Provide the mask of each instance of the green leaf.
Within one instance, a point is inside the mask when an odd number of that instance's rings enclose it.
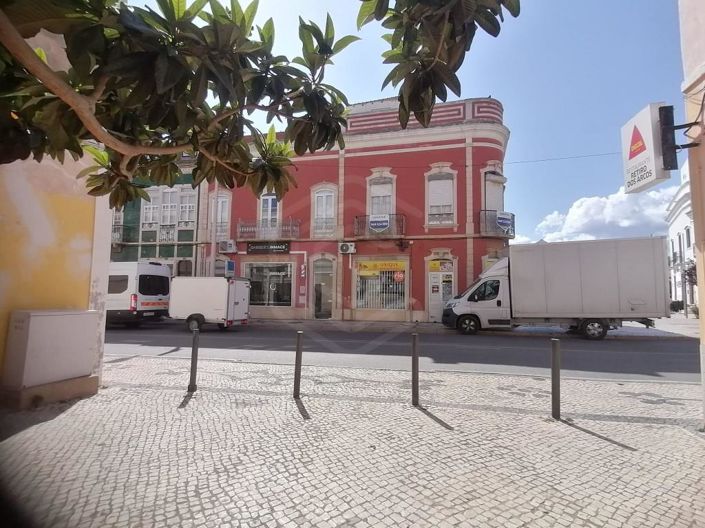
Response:
[[[332,48],[334,54],[338,53],[354,42],[360,40],[358,36],[348,35],[343,37],[334,44]]]
[[[476,12],[475,16],[475,20],[480,27],[485,31],[496,38],[499,34],[501,29],[500,23],[494,15],[487,9],[483,9]]]
[[[331,44],[333,43],[335,31],[334,33],[334,27],[333,22],[329,13],[328,12],[326,20],[325,33],[325,39]]]
[[[202,10],[205,5],[210,0],[194,0],[194,2],[185,10],[183,18],[187,20],[191,20],[197,16]]]
[[[37,48],[33,48],[37,56],[45,63],[47,63],[47,57],[46,53],[42,48],[38,47]]]
[[[460,97],[461,93],[461,84],[458,78],[455,73],[450,70],[446,65],[441,63],[437,63],[432,72],[436,72],[443,82],[456,96]]]
[[[231,0],[231,9],[233,21],[242,26],[242,21],[244,17],[244,14],[238,0]]]
[[[504,6],[510,13],[514,17],[518,17],[520,13],[520,0],[500,0]]]
[[[253,0],[248,6],[245,10],[244,15],[243,29],[246,36],[251,31],[258,8],[259,0]]]
[[[376,0],[363,0],[361,4],[357,19],[357,29],[360,30],[362,26],[374,19],[374,16],[376,4]]]

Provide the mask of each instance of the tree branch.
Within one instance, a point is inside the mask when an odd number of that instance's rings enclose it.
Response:
[[[118,139],[105,129],[97,119],[94,113],[95,102],[93,98],[98,99],[104,90],[106,81],[99,79],[94,92],[88,97],[79,94],[42,61],[17,30],[2,9],[0,9],[0,43],[32,74],[51,92],[67,104],[94,138],[105,146],[126,156],[133,157],[144,154],[159,155],[177,154],[193,149],[192,145],[188,143],[174,146],[158,147],[128,144]]]
[[[205,149],[200,146],[199,152],[212,162],[219,165],[232,172],[238,175],[242,176],[246,178],[254,173],[250,172],[246,173],[246,172],[239,171],[233,168]]]

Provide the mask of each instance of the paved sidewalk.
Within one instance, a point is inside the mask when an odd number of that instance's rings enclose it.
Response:
[[[564,422],[550,420],[550,381],[544,378],[470,374],[446,372],[422,373],[421,396],[424,410],[409,405],[409,372],[305,367],[300,405],[291,398],[292,367],[204,360],[199,367],[198,392],[187,397],[188,360],[139,357],[113,360],[105,365],[103,389],[94,398],[23,413],[0,413],[0,428],[6,438],[0,444],[1,476],[18,501],[45,526],[88,527],[194,526],[301,527],[486,527],[621,526],[640,527],[705,526],[705,437],[696,431],[702,413],[701,388],[690,384],[563,380]]]

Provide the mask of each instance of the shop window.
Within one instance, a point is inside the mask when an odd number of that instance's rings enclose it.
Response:
[[[292,306],[292,263],[245,263],[245,276],[250,279],[251,283],[250,296],[250,304],[261,306]]]
[[[364,261],[358,263],[358,273],[356,289],[356,306],[360,309],[406,309],[406,266],[404,262],[392,261]]]

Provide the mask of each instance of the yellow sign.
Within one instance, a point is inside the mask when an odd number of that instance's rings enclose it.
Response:
[[[358,271],[360,275],[374,275],[381,271],[406,271],[406,262],[400,261],[360,261],[358,264]]]
[[[452,261],[433,260],[429,262],[429,272],[453,272],[453,265]]]

